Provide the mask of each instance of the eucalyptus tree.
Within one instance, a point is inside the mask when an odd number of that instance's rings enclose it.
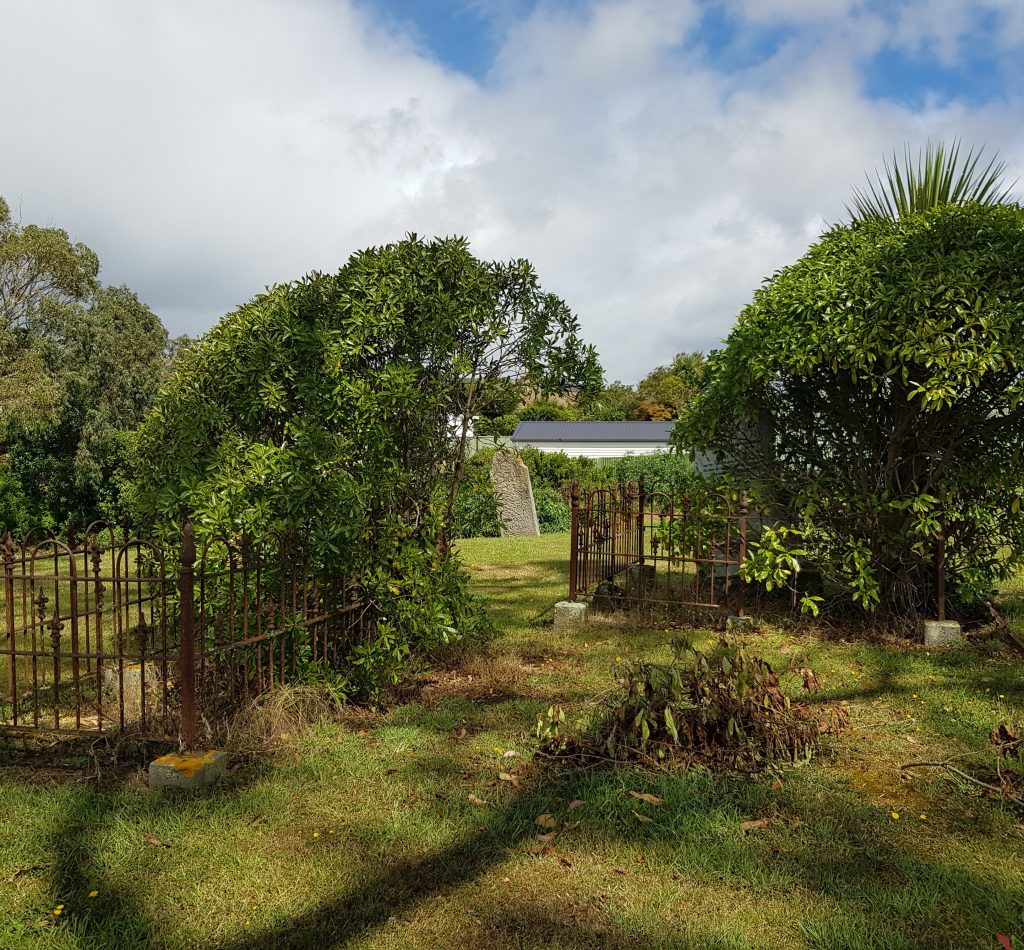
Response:
[[[98,288],[99,263],[96,254],[83,244],[71,242],[66,232],[58,228],[23,225],[15,220],[6,201],[0,196],[0,364],[3,368],[3,384],[0,388],[0,448],[4,443],[4,437],[14,429],[35,429],[54,422],[64,397],[60,382],[46,367],[42,356],[34,345],[34,327],[43,313],[49,311],[51,321],[57,313],[79,305]]]

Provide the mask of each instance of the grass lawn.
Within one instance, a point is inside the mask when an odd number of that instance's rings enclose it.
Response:
[[[750,635],[760,651],[779,663],[805,650],[824,688],[814,699],[848,704],[852,728],[810,765],[756,781],[688,773],[551,769],[531,761],[531,733],[538,714],[558,700],[571,719],[610,684],[616,659],[664,653],[670,634],[660,629],[627,629],[604,620],[574,632],[558,631],[536,619],[565,591],[567,535],[474,541],[460,545],[498,630],[491,647],[454,668],[429,675],[402,705],[307,731],[269,759],[237,769],[227,784],[208,796],[170,801],[147,792],[141,772],[97,784],[86,761],[69,759],[32,767],[10,750],[0,760],[0,947],[465,947],[880,948],[997,947],[997,931],[1024,943],[1024,817],[933,772],[901,777],[900,763],[986,747],[989,730],[1000,720],[1024,720],[1019,661],[992,658],[979,648],[932,653],[774,629]],[[539,842],[539,815],[553,816],[555,836]],[[763,816],[771,823],[744,836],[740,823]],[[664,804],[645,804],[627,793],[652,791]]]

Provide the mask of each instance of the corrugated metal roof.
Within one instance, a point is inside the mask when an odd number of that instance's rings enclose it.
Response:
[[[675,422],[627,421],[621,422],[596,421],[592,422],[524,421],[519,423],[512,437],[512,442],[599,442],[603,441],[630,442],[667,443]]]

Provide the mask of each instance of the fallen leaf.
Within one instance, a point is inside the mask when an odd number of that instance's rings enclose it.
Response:
[[[145,842],[150,845],[159,847],[170,848],[171,844],[165,844],[154,836],[148,833],[145,833],[144,838]]]
[[[574,830],[580,826],[580,821],[574,821],[572,822],[567,822],[563,827],[563,831],[569,831]]]
[[[472,793],[469,793],[467,797],[469,802],[474,805],[480,807],[487,807],[487,802],[479,797]]]
[[[633,810],[633,814],[641,823],[653,823],[653,819],[645,815],[639,813]]]
[[[551,832],[539,834],[536,836],[536,840],[543,842],[548,842],[555,838],[558,832],[553,831]]]
[[[519,787],[519,781],[517,776],[506,772],[499,772],[498,776],[500,780],[510,783],[515,787]]]
[[[509,750],[504,753],[502,757],[508,759],[517,757],[517,753],[513,750]]]
[[[561,865],[567,868],[572,868],[572,863],[568,858],[564,857],[560,857],[559,862]]]
[[[579,799],[575,799],[570,801],[568,805],[568,810],[571,811],[585,804],[584,800]]]
[[[551,814],[543,813],[534,820],[536,824],[542,827],[549,828],[553,828],[557,827],[557,821]]]
[[[385,776],[390,776],[394,775],[398,773],[398,768],[389,768],[384,771]]]
[[[266,824],[266,819],[260,817],[256,817],[251,820],[250,825],[257,826]]]
[[[507,877],[503,877],[501,880],[501,883],[511,883],[511,878]]]
[[[34,866],[27,866],[16,869],[6,880],[6,883],[12,884],[21,876],[36,871],[45,869],[45,866],[38,865]]]
[[[769,820],[764,818],[753,820],[749,820],[741,823],[740,828],[744,835],[753,830],[765,829],[769,827]]]
[[[631,790],[627,793],[632,797],[633,797],[646,803],[654,805],[659,805],[663,803],[663,799],[650,793],[641,793]]]
[[[780,778],[775,777],[771,785],[772,789],[777,791],[783,789],[783,784]]]
[[[798,674],[802,677],[805,689],[809,692],[814,692],[820,690],[820,685],[812,669],[805,667],[798,670]]]
[[[534,856],[541,856],[554,853],[555,849],[553,845],[549,844],[545,844],[537,848],[531,849],[530,854]]]
[[[996,933],[995,935],[1001,946],[1005,950],[1014,950],[1012,941],[1007,935],[1000,933]]]

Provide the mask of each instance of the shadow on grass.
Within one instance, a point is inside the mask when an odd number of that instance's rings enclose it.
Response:
[[[654,778],[666,804],[647,825],[630,819],[632,800],[623,795],[622,778],[608,771],[545,772],[504,805],[481,812],[482,827],[419,861],[399,860],[386,864],[357,885],[312,910],[257,932],[218,944],[227,950],[254,950],[265,947],[342,946],[415,912],[420,906],[479,879],[528,842],[543,854],[545,848],[533,841],[538,813],[562,813],[570,797],[585,796],[588,801],[623,802],[614,821],[600,823],[598,847],[627,844],[651,853],[673,847],[689,857],[688,873],[703,873],[726,888],[741,888],[769,902],[793,890],[809,894],[820,909],[793,925],[811,935],[836,931],[836,941],[814,940],[813,947],[959,947],[978,944],[979,936],[1012,929],[1024,908],[1021,892],[932,856],[879,832],[886,816],[851,794],[838,778],[828,777],[828,797],[841,804],[839,813],[817,817],[815,832],[782,830],[747,839],[738,830],[738,816],[766,810],[774,796],[768,784],[731,783],[727,780],[665,775]],[[521,897],[487,924],[490,937],[502,936],[508,945],[592,947],[648,946],[721,948],[748,945],[714,933],[717,921],[695,918],[684,923],[700,935],[679,934],[679,922],[666,918],[664,926],[630,929],[594,911],[576,912],[553,893],[540,907],[531,897]],[[820,807],[820,788],[796,804],[812,809]],[[864,944],[844,943],[841,934],[864,934]],[[634,774],[624,780],[641,784],[643,777]]]
[[[168,814],[178,813],[183,805],[200,801],[204,810],[216,811],[224,802],[235,798],[262,778],[268,769],[253,764],[231,776],[230,780],[202,793],[169,795],[146,794],[142,795],[119,794],[104,786],[103,790],[80,788],[70,795],[65,809],[54,818],[54,826],[43,847],[43,852],[53,857],[46,867],[54,903],[63,905],[61,925],[79,938],[81,947],[144,947],[165,945],[165,935],[155,933],[147,908],[129,887],[115,885],[106,874],[102,859],[102,836],[112,823],[130,820],[155,823]],[[153,848],[174,847],[174,841],[148,841],[142,836],[139,845]]]

